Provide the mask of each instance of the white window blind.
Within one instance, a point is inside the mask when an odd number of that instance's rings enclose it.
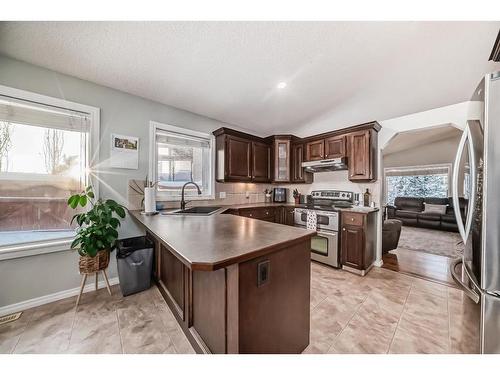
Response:
[[[449,175],[451,167],[447,165],[440,165],[438,166],[414,167],[409,167],[407,168],[403,167],[393,168],[395,169],[387,168],[385,170],[385,176],[400,176],[433,175]]]
[[[40,104],[0,95],[0,120],[6,122],[23,124],[54,129],[66,130],[82,132],[89,132],[90,123],[88,114]]]
[[[191,136],[187,135],[177,134],[173,132],[166,132],[161,130],[157,132],[156,137],[156,141],[163,144],[170,145],[190,147],[205,148],[210,148],[210,139]]]
[[[182,186],[187,182],[195,182],[200,188],[202,194],[198,195],[195,187],[191,185],[186,186],[185,195],[191,199],[208,198],[213,196],[212,155],[212,139],[211,135],[191,131],[169,125],[154,124],[155,156],[156,165],[154,167],[158,199],[175,200],[179,198]]]

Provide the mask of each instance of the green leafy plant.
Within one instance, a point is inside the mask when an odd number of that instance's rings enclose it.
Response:
[[[91,207],[88,211],[76,214],[72,218],[71,223],[76,220],[79,227],[77,231],[76,237],[72,243],[70,248],[77,248],[80,255],[94,257],[99,251],[103,250],[114,251],[116,241],[118,237],[117,229],[120,225],[120,219],[125,218],[126,213],[124,207],[113,200],[109,199],[104,201],[100,199],[96,199],[91,186],[88,186],[82,193],[73,195],[67,201],[69,207],[76,210],[79,206],[84,207],[90,203]]]

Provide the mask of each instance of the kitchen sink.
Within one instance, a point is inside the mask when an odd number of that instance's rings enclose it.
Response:
[[[170,211],[162,212],[163,215],[210,215],[216,212],[222,208],[223,207],[217,206],[201,206],[197,207],[192,207],[187,209],[181,210]]]

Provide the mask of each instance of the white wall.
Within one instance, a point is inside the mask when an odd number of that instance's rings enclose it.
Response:
[[[434,142],[424,144],[404,150],[385,155],[383,155],[383,161],[384,167],[401,167],[425,165],[453,163],[461,136],[452,137]],[[391,141],[397,144],[398,140],[398,136]]]
[[[236,127],[201,116],[92,83],[51,71],[43,68],[0,56],[0,84],[49,96],[67,100],[100,108],[101,124],[99,159],[99,169],[101,176],[100,192],[102,196],[115,199],[122,203],[127,204],[128,179],[144,179],[148,170],[148,132],[150,120],[205,132],[210,132],[222,126]],[[9,260],[0,261],[0,307],[58,292],[78,287],[80,279],[77,269],[77,256],[74,251],[68,251]],[[112,132],[140,137],[139,170],[123,170],[110,168],[107,163],[110,153],[110,136]],[[120,230],[120,237],[128,237],[142,234],[142,230],[128,217]],[[113,258],[110,268],[110,277],[116,276],[116,266]]]

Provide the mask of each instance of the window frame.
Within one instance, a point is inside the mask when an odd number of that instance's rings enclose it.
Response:
[[[388,190],[387,171],[399,171],[403,172],[424,170],[435,169],[442,169],[446,168],[448,172],[448,181],[447,194],[448,198],[451,194],[452,188],[452,173],[453,167],[452,163],[437,163],[439,164],[418,165],[414,166],[394,167],[383,167],[383,186],[384,184],[383,192],[383,199],[384,205],[390,205],[387,202],[388,194]]]
[[[87,147],[88,165],[87,169],[91,170],[93,166],[99,162],[98,158],[100,127],[100,108],[86,105],[29,91],[23,90],[2,85],[0,85],[0,95],[7,96],[21,100],[49,106],[57,107],[67,110],[88,113],[90,122],[89,139]],[[20,244],[8,245],[0,246],[0,261],[3,260],[36,255],[55,252],[71,250],[70,245],[73,239],[72,237],[49,240],[36,241]],[[89,183],[92,184],[95,195],[99,198],[99,172],[96,170],[87,176]]]
[[[210,194],[198,196],[190,195],[188,199],[191,201],[200,200],[215,200],[215,137],[210,133],[205,133],[184,128],[177,126],[162,123],[154,121],[150,121],[149,142],[149,163],[148,174],[152,181],[157,181],[157,160],[156,133],[158,130],[168,132],[173,132],[177,134],[207,139],[210,144],[210,150],[209,181]],[[176,202],[181,200],[180,188],[178,194],[170,194],[159,191],[155,189],[157,201],[172,202]]]

